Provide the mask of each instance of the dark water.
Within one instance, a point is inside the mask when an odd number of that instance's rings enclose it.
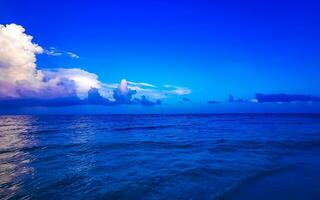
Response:
[[[0,116],[0,199],[169,199],[273,199],[320,199],[320,115],[151,115],[126,115],[114,116]]]

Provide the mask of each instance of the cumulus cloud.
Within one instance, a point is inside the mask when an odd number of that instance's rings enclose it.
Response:
[[[58,69],[53,69],[43,70],[44,78],[43,80],[46,82],[55,80],[55,82],[59,83],[59,81],[64,80],[69,80],[73,82],[74,84],[74,88],[77,94],[80,98],[84,98],[86,97],[88,92],[91,88],[95,88],[99,89],[102,87],[102,83],[98,80],[98,76],[96,74],[90,73],[81,69],[74,68],[68,69],[64,68],[60,68]]]
[[[109,99],[105,98],[100,94],[98,89],[96,88],[91,88],[88,92],[87,102],[88,104],[101,105],[109,105],[113,104]]]
[[[76,84],[67,79],[61,78],[55,79],[47,78],[43,70],[36,70],[36,54],[40,54],[44,51],[39,45],[32,43],[32,37],[24,33],[25,29],[21,26],[13,24],[5,26],[0,25],[0,71],[1,69],[0,77],[0,98],[24,98],[26,97],[31,98],[35,97],[42,98],[49,98],[64,97],[73,95],[76,90],[72,87]]]
[[[257,92],[256,97],[257,102],[320,102],[320,97],[311,95],[292,94],[264,94],[258,93]]]
[[[116,102],[118,102],[120,104],[133,104],[132,100],[132,96],[137,93],[136,92],[135,90],[132,90],[128,88],[127,82],[124,78],[119,85],[117,89],[114,90],[113,96]]]
[[[159,100],[152,101],[148,99],[145,95],[143,95],[139,98],[133,98],[133,96],[138,92],[135,90],[133,90],[129,88],[128,84],[129,82],[124,79],[122,79],[119,85],[114,91],[113,95],[115,104],[140,104],[143,106],[150,106],[159,105],[161,104],[161,100],[157,99]],[[137,85],[141,84],[142,83],[135,84],[137,83],[131,82],[130,83],[130,84]],[[150,86],[150,84],[144,84],[142,85],[146,86],[150,87]],[[155,87],[156,86],[151,86],[151,87]]]
[[[162,101],[161,100],[157,100],[153,102],[154,101],[147,100],[149,99],[145,96],[142,96],[140,100],[137,101],[143,106],[148,106],[161,105],[162,103]]]
[[[112,83],[104,83],[99,80],[97,75],[78,68],[73,68],[69,69],[63,68],[38,70],[36,64],[36,55],[43,53],[54,56],[65,54],[78,59],[78,56],[70,52],[59,51],[53,47],[48,50],[45,50],[37,44],[32,42],[33,37],[25,33],[25,29],[21,26],[14,24],[8,25],[0,25],[0,105],[23,106],[56,106],[75,105],[90,104],[107,105],[128,104],[148,106],[161,104],[161,99],[165,98],[169,95],[182,95],[192,92],[186,88],[173,86],[169,86],[164,89],[148,83],[122,80],[120,84]]]
[[[10,96],[14,97],[18,96],[17,91],[13,90],[14,85],[22,81],[26,81],[32,87],[36,88],[40,87],[39,83],[43,77],[42,73],[36,70],[36,66],[35,64],[36,58],[36,54],[42,53],[43,49],[39,45],[32,43],[32,36],[24,34],[25,29],[21,26],[18,26],[14,24],[12,24],[5,26],[0,24],[0,71],[1,69],[0,78],[0,83],[1,88],[10,88],[10,90],[2,89],[0,96]]]

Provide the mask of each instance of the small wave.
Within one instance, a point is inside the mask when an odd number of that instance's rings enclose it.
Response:
[[[204,167],[197,167],[191,168],[186,170],[176,169],[176,171],[171,171],[164,174],[156,175],[142,179],[136,184],[132,185],[128,184],[123,187],[113,191],[107,192],[97,199],[142,199],[147,195],[154,195],[158,191],[164,188],[168,187],[172,187],[172,183],[173,184],[179,183],[187,181],[196,181],[196,182],[205,180],[209,176],[220,176],[227,171],[220,169],[212,169]],[[166,198],[159,198],[162,199],[182,199],[181,197],[179,198],[174,194],[167,194]],[[136,198],[132,198],[132,194],[136,194]],[[140,187],[134,187],[138,185]],[[157,199],[156,197],[151,199]]]
[[[194,144],[181,142],[176,142],[144,141],[130,141],[126,142],[109,143],[87,144],[81,143],[59,144],[55,144],[36,146],[23,147],[17,148],[18,147],[6,148],[0,148],[0,154],[12,153],[17,152],[26,152],[49,151],[54,151],[58,149],[64,149],[66,152],[68,149],[73,150],[75,149],[79,153],[88,153],[99,152],[107,150],[114,150],[129,149],[127,148],[134,149],[153,149],[151,150],[160,149],[173,149],[190,150],[194,150],[195,146]]]
[[[79,144],[76,143],[72,144],[56,144],[41,146],[34,146],[18,148],[12,148],[0,149],[0,154],[16,152],[21,152],[19,151],[26,152],[31,152],[40,150],[57,149],[63,149],[76,147],[81,145],[83,144]]]
[[[233,199],[241,190],[249,185],[254,183],[264,178],[269,176],[273,176],[277,174],[285,172],[293,168],[291,167],[293,166],[279,166],[281,167],[277,167],[270,169],[260,171],[252,175],[246,177],[240,180],[238,183],[221,194],[218,195],[213,199],[218,200],[222,200]]]
[[[309,140],[299,141],[293,140],[271,141],[256,141],[244,140],[234,141],[222,140],[216,142],[213,147],[209,148],[208,151],[213,153],[226,152],[232,152],[242,150],[273,150],[277,149],[286,150],[310,150],[319,149],[320,147],[320,140],[312,140],[314,141]]]
[[[115,131],[123,131],[138,130],[149,130],[160,129],[164,129],[168,128],[175,127],[174,125],[157,125],[153,126],[140,126],[132,127],[118,128],[112,129]]]
[[[177,142],[173,142],[147,141],[134,141],[132,142],[123,142],[107,144],[99,144],[94,146],[98,149],[125,149],[129,148],[136,149],[181,149],[192,149],[196,146],[190,143]]]

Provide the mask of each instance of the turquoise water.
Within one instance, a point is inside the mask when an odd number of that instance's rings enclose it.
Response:
[[[244,114],[230,115],[82,115],[68,116],[0,116],[0,199],[242,199],[320,199],[320,115],[300,115]]]

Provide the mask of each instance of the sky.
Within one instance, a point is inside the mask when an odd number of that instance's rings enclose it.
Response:
[[[6,114],[45,113],[178,113],[253,112],[320,112],[320,63],[319,59],[320,45],[320,12],[320,1],[294,1],[254,0],[198,1],[99,1],[95,0],[85,1],[34,1],[2,0],[0,6],[0,113]]]

